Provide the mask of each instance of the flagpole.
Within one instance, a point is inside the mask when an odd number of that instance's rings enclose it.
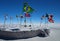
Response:
[[[48,20],[47,22],[47,29],[48,27]]]
[[[31,27],[31,22],[32,24],[31,20],[31,16],[30,18],[30,23],[29,27]]]
[[[42,20],[42,19],[40,19],[40,26],[41,28]]]
[[[24,27],[26,27],[26,15],[25,17],[25,21],[24,19],[25,25]]]
[[[30,15],[30,23],[29,27],[31,27],[32,23],[32,19],[31,21],[32,17],[31,19],[31,13]]]
[[[17,14],[16,16],[17,20],[18,23],[17,23],[19,27],[19,22],[20,24],[19,19]]]
[[[46,27],[46,17],[45,19],[45,29]]]
[[[22,18],[20,16],[20,28],[22,25]]]
[[[6,25],[7,15],[6,13],[4,16],[4,29]]]
[[[12,22],[12,17],[10,15],[10,25],[12,26],[13,25]]]
[[[17,21],[18,23],[17,24],[19,25],[19,18],[17,16]]]
[[[4,21],[4,27],[5,29],[6,20],[5,18]]]

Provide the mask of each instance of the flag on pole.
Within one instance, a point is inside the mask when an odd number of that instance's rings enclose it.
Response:
[[[23,11],[26,12],[26,9],[28,4],[26,3],[24,3]]]
[[[30,14],[26,13],[25,12],[25,17],[30,17]]]
[[[46,16],[44,16],[48,18],[49,16],[46,12]]]
[[[47,20],[51,23],[54,23],[54,20],[51,19]]]
[[[8,17],[8,14],[5,14],[4,17],[6,21]]]
[[[41,20],[45,18],[44,14],[41,18]]]
[[[54,23],[54,19],[53,21],[52,17],[53,19],[53,15],[49,15],[48,21],[51,23]]]
[[[18,18],[18,15],[16,15],[16,18]]]
[[[34,11],[34,9],[29,6],[28,3],[24,3],[23,11],[26,12],[30,13]]]
[[[20,16],[20,18],[23,18],[24,17],[21,13]]]
[[[49,15],[48,19],[52,19],[53,17],[53,15]]]
[[[34,9],[29,6],[27,8],[27,12],[29,12],[29,13],[34,11]]]

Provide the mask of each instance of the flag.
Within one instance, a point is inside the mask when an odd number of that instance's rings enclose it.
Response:
[[[16,18],[18,18],[18,15],[16,15]]]
[[[5,14],[4,17],[6,21],[8,17],[8,14]]]
[[[51,19],[47,20],[51,23],[54,23],[54,20]]]
[[[48,19],[52,19],[53,17],[53,15],[49,15]]]
[[[21,13],[20,16],[20,18],[23,18],[24,17]]]
[[[26,12],[30,13],[34,11],[34,9],[30,7],[27,3],[24,3],[23,11]]]
[[[26,13],[25,12],[25,17],[30,17],[30,14]]]
[[[27,12],[29,13],[34,11],[34,9],[29,6],[27,8]]]
[[[51,23],[54,23],[54,19],[53,21],[52,17],[53,19],[53,15],[49,15],[48,21]]]
[[[44,17],[45,18],[44,14],[41,18],[41,21]]]
[[[26,3],[24,3],[23,11],[26,12],[26,9],[28,4]]]
[[[45,17],[47,17],[48,19],[49,15],[47,13]]]

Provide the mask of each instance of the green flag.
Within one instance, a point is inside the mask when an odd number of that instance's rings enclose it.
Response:
[[[28,5],[27,12],[29,12],[29,13],[34,11],[34,9],[29,6]]]
[[[26,12],[26,8],[28,4],[26,3],[24,3],[23,12]]]
[[[30,7],[27,3],[24,3],[23,11],[26,12],[30,13],[34,11],[34,9]]]

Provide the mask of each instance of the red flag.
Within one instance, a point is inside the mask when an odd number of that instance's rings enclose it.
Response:
[[[53,17],[53,15],[49,15],[49,18],[47,19],[52,19]]]
[[[48,21],[52,23],[54,23],[54,20],[52,19],[53,15],[49,15]]]
[[[54,20],[50,19],[49,20],[50,23],[54,23]]]
[[[25,12],[25,17],[30,17],[30,14],[26,13]]]

